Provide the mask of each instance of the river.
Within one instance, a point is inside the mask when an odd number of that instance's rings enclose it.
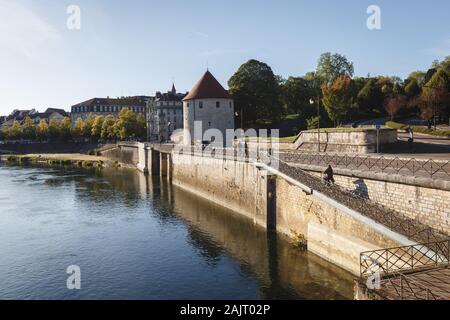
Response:
[[[0,299],[349,299],[353,298],[352,275],[310,253],[300,250],[283,237],[271,234],[239,215],[167,183],[165,179],[147,177],[133,170],[121,169],[88,170],[71,168],[21,167],[0,164]],[[69,290],[66,283],[69,276],[66,271],[69,266],[79,266],[81,289]]]

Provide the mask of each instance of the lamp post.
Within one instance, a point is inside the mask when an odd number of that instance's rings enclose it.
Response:
[[[318,122],[317,126],[318,142],[318,150],[319,154],[321,150],[320,147],[320,98],[318,95],[316,99],[317,105],[317,116]],[[313,105],[315,101],[314,100],[312,97],[309,102],[310,102],[311,105]]]

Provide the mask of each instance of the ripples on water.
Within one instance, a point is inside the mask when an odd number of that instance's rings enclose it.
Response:
[[[136,171],[106,169],[102,171],[75,169],[55,169],[32,167],[15,167],[0,165],[0,299],[264,299],[341,299],[352,298],[352,275],[311,254],[299,251],[283,238],[271,235],[238,215],[170,185],[158,178],[147,178]],[[81,269],[81,291],[71,291],[66,288],[66,267],[77,264]]]

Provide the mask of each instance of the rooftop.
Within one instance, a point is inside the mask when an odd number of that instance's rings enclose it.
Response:
[[[89,106],[102,105],[135,106],[146,106],[146,101],[147,99],[151,99],[153,97],[141,96],[132,96],[132,97],[110,98],[93,98],[75,105],[73,106]]]
[[[184,101],[196,99],[219,98],[223,98],[226,99],[230,98],[229,94],[210,72],[206,71],[202,77],[196,84],[189,93],[183,100]]]

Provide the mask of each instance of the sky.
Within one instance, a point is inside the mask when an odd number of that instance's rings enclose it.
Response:
[[[173,81],[178,91],[188,91],[208,68],[224,86],[241,64],[251,59],[257,59],[271,66],[275,74],[285,77],[302,75],[315,70],[320,53],[335,52],[345,55],[355,65],[355,76],[388,75],[404,77],[414,70],[427,70],[434,59],[442,59],[450,54],[450,1],[446,0],[344,0],[163,0],[0,0],[0,115],[7,115],[14,109],[26,109],[35,108],[43,112],[47,107],[63,108],[70,111],[70,106],[94,97],[144,95],[153,95],[157,91],[168,91]],[[369,30],[367,26],[367,7],[377,4],[381,13],[381,30]],[[80,29],[69,29],[66,22],[75,22],[73,12],[67,12],[69,5],[76,5],[80,10]]]

